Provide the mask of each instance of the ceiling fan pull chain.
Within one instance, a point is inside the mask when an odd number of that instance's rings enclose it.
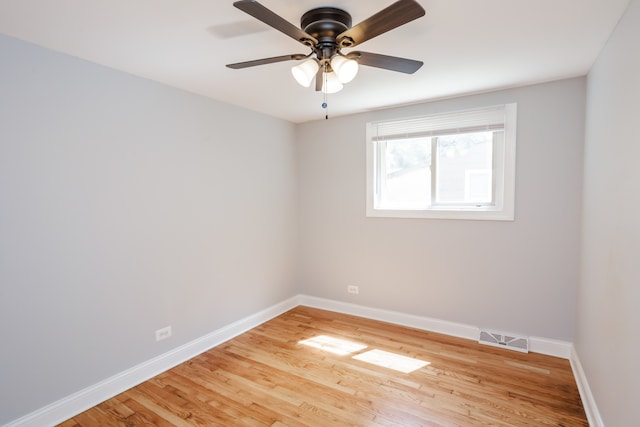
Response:
[[[327,69],[328,67],[325,63],[325,70],[323,73],[323,99],[322,108],[325,109],[325,120],[328,120],[328,89],[327,91],[328,76]]]

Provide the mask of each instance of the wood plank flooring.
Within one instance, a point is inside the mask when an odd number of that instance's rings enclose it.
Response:
[[[527,354],[481,345],[471,341],[307,307],[298,307],[264,324],[62,423],[61,427],[119,426],[312,426],[584,426],[588,425],[568,360],[531,353]],[[371,350],[379,350],[428,362],[426,366],[409,373],[405,373],[352,358]],[[319,336],[335,338],[367,346],[350,354],[341,355],[299,343]]]

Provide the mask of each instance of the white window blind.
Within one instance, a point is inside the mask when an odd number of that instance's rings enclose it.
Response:
[[[372,141],[374,142],[438,136],[487,131],[502,130],[505,124],[505,106],[499,106],[453,113],[438,114],[389,122],[382,122],[372,123],[373,127]]]

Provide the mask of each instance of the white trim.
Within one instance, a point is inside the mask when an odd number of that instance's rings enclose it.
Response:
[[[360,305],[305,295],[299,295],[299,301],[300,305],[332,311],[405,326],[477,341],[479,334],[479,329],[473,326],[431,318],[407,314],[399,312],[368,307]]]
[[[392,311],[368,307],[354,304],[304,295],[299,295],[299,304],[308,306],[382,321],[462,338],[478,341],[480,329],[475,326],[432,318],[413,315]],[[572,345],[568,342],[536,337],[529,337],[529,351],[542,354],[568,359],[570,358]]]
[[[593,427],[605,427],[604,423],[598,410],[595,399],[590,388],[584,371],[580,361],[575,347],[571,344],[570,359],[571,367],[574,375],[585,412],[590,426]]]
[[[197,339],[183,345],[86,388],[37,410],[5,425],[4,427],[38,427],[56,425],[118,394],[186,361],[251,329],[299,305],[297,296],[287,300],[225,326]]]
[[[553,356],[565,359],[570,359],[572,345],[570,342],[538,337],[529,337],[529,351],[546,355]]]

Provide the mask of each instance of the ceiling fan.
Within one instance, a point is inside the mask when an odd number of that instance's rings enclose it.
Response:
[[[361,51],[342,52],[342,49],[352,48],[364,42],[425,15],[425,11],[415,0],[399,0],[353,27],[350,13],[336,7],[320,7],[312,9],[302,15],[299,28],[254,0],[241,0],[233,3],[235,7],[294,39],[312,50],[307,54],[292,54],[228,64],[229,68],[238,69],[291,60],[299,61],[306,60],[292,68],[292,75],[302,86],[309,87],[315,76],[315,90],[327,93],[333,93],[342,89],[344,83],[351,81],[357,73],[359,64],[410,74],[414,73],[422,66],[424,62],[409,59]]]

